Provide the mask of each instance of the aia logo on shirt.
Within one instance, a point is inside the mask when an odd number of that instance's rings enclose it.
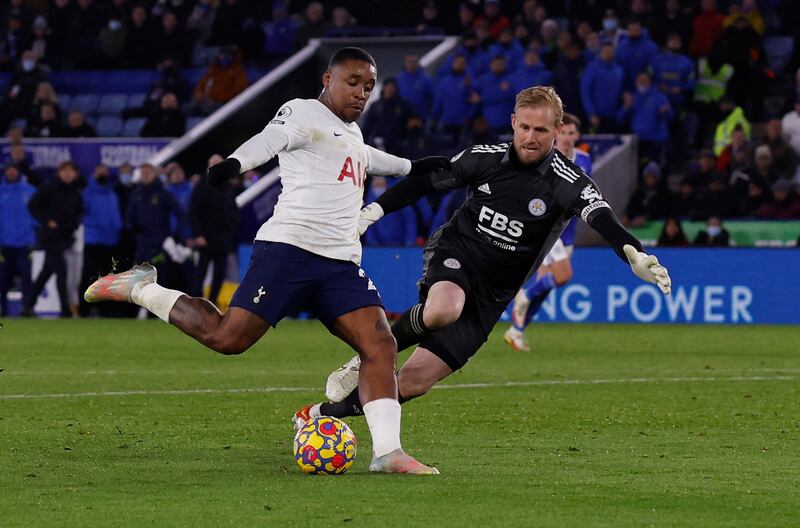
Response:
[[[355,186],[363,188],[366,177],[366,167],[362,167],[361,161],[357,159],[357,163],[354,167],[353,161],[349,155],[345,160],[342,168],[338,177],[338,181],[343,181],[345,178],[349,178]]]

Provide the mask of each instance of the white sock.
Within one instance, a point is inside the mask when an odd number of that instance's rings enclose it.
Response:
[[[369,402],[363,405],[363,411],[371,433],[373,445],[373,457],[379,457],[397,449],[401,449],[400,437],[401,407],[397,400],[390,398],[381,398]]]
[[[310,418],[314,418],[319,417],[321,416],[320,411],[320,404],[313,404],[309,410],[309,414]]]
[[[157,316],[165,322],[169,323],[169,313],[179,298],[185,294],[182,292],[165,288],[156,283],[143,285],[135,284],[131,292],[131,301],[136,304],[145,308]]]

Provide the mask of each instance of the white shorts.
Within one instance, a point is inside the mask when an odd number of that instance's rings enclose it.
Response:
[[[547,255],[541,265],[549,266],[555,262],[566,260],[570,258],[572,251],[572,246],[566,247],[561,238],[559,238],[555,243]]]

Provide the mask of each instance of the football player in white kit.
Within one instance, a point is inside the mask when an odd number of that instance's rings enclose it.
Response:
[[[208,169],[208,182],[217,186],[238,174],[261,165],[278,154],[283,188],[272,217],[258,230],[248,270],[226,313],[222,315],[211,302],[157,285],[155,267],[145,263],[125,272],[99,278],[85,293],[86,301],[125,301],[138,304],[215,351],[225,354],[241,354],[289,313],[309,306],[332,333],[351,345],[361,356],[362,403],[373,442],[373,457],[369,471],[392,473],[437,474],[436,468],[425,466],[403,452],[400,441],[401,410],[398,402],[395,363],[397,349],[377,291],[360,266],[361,254],[358,226],[366,174],[415,176],[450,167],[448,158],[433,157],[412,161],[387,154],[364,144],[357,121],[376,83],[376,67],[373,57],[359,48],[342,48],[333,55],[322,78],[324,88],[318,99],[294,99],[284,104],[262,132],[245,141],[230,157]]]

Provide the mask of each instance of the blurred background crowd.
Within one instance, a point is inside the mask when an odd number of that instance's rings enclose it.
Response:
[[[539,0],[413,1],[345,0],[330,2],[242,0],[6,0],[0,10],[0,127],[10,140],[2,152],[3,174],[0,186],[0,245],[2,249],[2,301],[12,282],[21,282],[28,314],[49,272],[64,278],[76,226],[84,225],[83,282],[105,270],[96,264],[114,258],[122,269],[133,261],[163,258],[160,271],[168,286],[196,292],[211,261],[219,285],[237,239],[235,196],[261,176],[253,171],[220,192],[206,187],[199,175],[186,175],[180,165],[109,168],[100,164],[91,174],[80,174],[75,165],[64,164],[54,171],[35,167],[25,147],[26,138],[178,137],[243,91],[262,74],[304,46],[311,37],[457,35],[461,44],[433,72],[422,69],[418,55],[406,55],[399,75],[382,79],[380,98],[370,106],[361,123],[366,142],[408,159],[434,154],[455,154],[467,145],[508,141],[515,94],[524,87],[539,84],[553,85],[585,134],[635,134],[638,140],[640,178],[622,220],[633,228],[654,220],[665,221],[659,245],[729,245],[724,221],[732,218],[800,219],[800,46],[800,9],[790,0]],[[463,201],[463,191],[434,196],[385,219],[367,233],[365,244],[397,246],[421,244]],[[99,69],[118,81],[116,91],[70,82],[70,75]],[[60,280],[62,314],[87,313],[65,278]],[[36,244],[47,252],[42,276],[30,277],[24,260]],[[369,202],[394,183],[391,178],[371,178],[366,198]],[[688,240],[680,222],[688,220],[706,222],[705,230]]]

